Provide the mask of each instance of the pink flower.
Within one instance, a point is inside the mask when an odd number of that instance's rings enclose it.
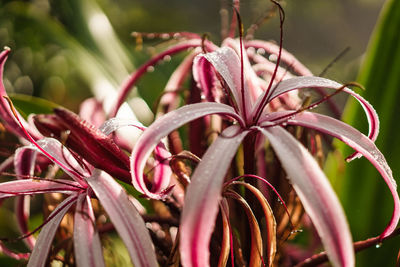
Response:
[[[18,148],[14,156],[15,174],[23,179],[8,182],[0,183],[0,199],[50,193],[61,193],[67,196],[44,221],[37,239],[29,239],[28,244],[31,248],[32,252],[29,257],[28,266],[45,266],[54,237],[61,221],[65,214],[75,205],[74,220],[74,249],[77,266],[105,266],[99,235],[96,228],[93,208],[90,199],[94,198],[98,199],[103,207],[127,248],[132,262],[136,266],[158,266],[151,239],[142,217],[123,188],[109,175],[113,174],[114,168],[108,168],[103,165],[113,165],[109,161],[113,158],[121,156],[119,149],[103,132],[77,119],[77,116],[68,111],[60,109],[56,110],[58,121],[53,117],[47,117],[48,127],[44,127],[44,122],[40,120],[39,125],[45,128],[61,132],[68,124],[74,126],[71,141],[73,152],[57,140],[53,138],[44,138],[38,134],[33,138],[29,132],[35,132],[32,126],[21,120],[15,110],[10,107],[5,98],[6,94],[2,81],[2,70],[9,50],[5,50],[0,55],[0,86],[2,97],[0,104],[1,109],[0,117],[6,123],[6,127],[18,135],[27,139],[31,144]],[[73,180],[36,178],[31,175],[35,166],[38,152],[44,156],[70,176]],[[27,232],[26,222],[28,214],[17,214],[18,221],[26,238],[34,234]],[[5,246],[1,243],[1,250],[16,258],[26,258],[27,254],[17,254],[7,250]],[[109,174],[93,167],[94,164],[106,170]]]
[[[282,58],[291,67],[298,69],[300,74],[309,75],[295,59],[287,59],[290,55],[279,48],[273,52],[273,45],[259,41],[243,42],[226,38],[222,48],[216,48],[211,44],[206,42],[204,46],[207,53],[197,54],[193,64],[193,75],[202,94],[207,101],[187,105],[169,112],[155,121],[143,134],[132,151],[131,160],[132,182],[137,190],[152,198],[161,199],[164,195],[149,190],[143,178],[143,171],[148,157],[159,142],[173,131],[190,122],[214,114],[221,115],[223,131],[207,149],[191,177],[191,181],[186,191],[180,226],[180,252],[183,266],[209,266],[209,245],[220,203],[223,183],[240,144],[244,142],[245,164],[245,171],[252,169],[251,162],[246,164],[246,151],[255,152],[256,137],[265,137],[283,166],[291,183],[313,223],[334,266],[354,266],[354,254],[351,235],[342,207],[327,178],[309,151],[291,134],[286,129],[286,125],[306,127],[337,138],[354,148],[356,152],[351,158],[365,156],[380,173],[393,195],[394,207],[392,218],[381,235],[381,239],[392,233],[398,223],[400,215],[400,202],[392,173],[383,156],[374,144],[378,131],[378,118],[372,106],[364,99],[345,86],[324,78],[310,76],[292,77],[277,65]],[[309,88],[319,90],[330,89],[347,93],[356,98],[365,110],[370,127],[368,137],[339,120],[320,114],[307,111],[330,97],[326,95],[322,100],[305,108],[300,108],[295,101],[291,102],[290,92]],[[251,51],[246,53],[245,48],[271,48],[271,53],[277,56],[277,63],[271,68],[271,62],[259,59],[261,65],[251,65],[247,55],[255,56]],[[177,73],[177,85],[181,80],[191,59],[187,59]],[[264,81],[254,70],[269,72]],[[137,72],[132,77],[138,78]]]

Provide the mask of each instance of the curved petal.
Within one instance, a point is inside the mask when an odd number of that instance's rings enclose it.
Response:
[[[333,118],[320,114],[309,112],[303,112],[286,122],[289,124],[307,127],[328,134],[337,138],[345,143],[367,158],[380,173],[391,191],[394,201],[394,208],[392,217],[388,225],[381,235],[381,238],[384,238],[391,234],[395,229],[400,219],[400,200],[398,195],[396,182],[393,177],[391,170],[382,154],[371,140],[357,130],[347,124]]]
[[[316,229],[327,252],[329,258],[334,266],[340,266],[345,267],[350,266],[354,266],[354,253],[350,231],[342,208],[328,180],[313,157],[304,147],[304,146],[282,127],[278,126],[264,129],[260,128],[260,130],[268,139],[276,154],[284,168],[292,185],[300,199],[307,213],[311,219]]]
[[[313,75],[310,70],[306,67],[290,53],[284,49],[282,49],[281,52],[281,61],[300,76],[313,76]],[[252,47],[256,49],[262,49],[269,54],[278,55],[280,47],[278,45],[271,42],[259,40],[252,40],[245,42],[245,48]]]
[[[192,68],[193,78],[196,83],[197,87],[201,90],[202,96],[209,102],[216,102],[216,101],[213,88],[214,88],[214,80],[216,79],[215,75],[212,71],[211,63],[204,57],[198,56],[200,57],[195,57]]]
[[[155,149],[155,163],[153,168],[154,172],[152,183],[152,187],[151,191],[158,193],[162,191],[169,185],[170,181],[169,177],[172,173],[168,163],[171,155],[162,142],[159,142]],[[145,131],[146,127],[139,122],[134,120],[125,119],[113,118],[107,121],[99,128],[104,134],[108,135],[122,127],[129,126],[133,126],[141,131]]]
[[[78,197],[75,213],[74,220],[74,249],[76,262],[77,266],[84,267],[101,267],[105,266],[99,235],[95,227],[95,219],[90,199],[86,194],[83,194]]]
[[[143,170],[147,161],[147,160],[151,153],[160,141],[172,131],[191,121],[201,117],[213,114],[220,114],[230,116],[236,119],[239,123],[243,125],[243,121],[235,112],[232,108],[226,105],[218,103],[198,103],[196,104],[188,105],[168,113],[156,120],[141,136],[133,149],[131,156],[131,165],[132,183],[137,190],[147,196],[156,199],[164,198],[164,194],[151,192],[147,187],[144,178]]]
[[[342,85],[338,83],[331,80],[319,77],[296,77],[291,79],[285,80],[279,83],[274,89],[270,91],[270,95],[268,96],[268,100],[270,101],[279,96],[290,91],[299,89],[310,88],[326,88],[337,89],[342,88]],[[363,108],[366,114],[369,125],[369,129],[368,136],[372,141],[375,141],[378,135],[379,129],[379,119],[377,114],[374,108],[366,100],[356,93],[348,88],[346,87],[342,90],[355,98],[359,102]],[[359,154],[353,154],[351,159],[362,156]],[[258,103],[255,107],[254,111],[258,110],[257,109]]]
[[[87,121],[91,124],[95,126],[97,128],[104,123],[105,119],[106,121],[106,116],[105,112],[103,108],[103,103],[99,101],[96,98],[92,97],[94,98],[89,98],[85,100],[80,104],[79,111],[79,115],[82,119]]]
[[[0,199],[22,195],[30,195],[48,193],[59,193],[70,194],[79,191],[83,189],[78,183],[72,181],[59,179],[57,180],[50,180],[28,179],[21,180],[17,180],[6,182],[0,183]]]
[[[40,233],[37,239],[37,241],[28,262],[27,267],[38,267],[45,266],[47,261],[47,257],[54,238],[56,232],[60,223],[64,216],[68,211],[71,206],[75,203],[77,199],[77,195],[71,195],[56,207],[52,213],[48,216],[55,216],[45,224]]]
[[[134,266],[141,267],[157,267],[158,265],[149,233],[142,218],[137,210],[129,199],[128,196],[122,187],[110,176],[106,173],[95,169],[91,177],[86,178],[86,180],[91,187],[110,218],[117,231],[127,248]]]
[[[234,99],[236,101],[237,107],[243,118],[245,114],[250,115],[251,109],[252,108],[251,97],[245,97],[242,100],[242,89],[244,90],[244,96],[249,96],[249,92],[246,81],[244,84],[244,88],[242,88],[241,80],[241,64],[240,59],[238,55],[232,48],[228,47],[224,47],[219,49],[214,52],[200,55],[197,57],[205,57],[213,66],[216,70],[223,78],[227,84]],[[252,72],[254,70],[250,69],[244,71],[248,71]],[[244,106],[246,110],[242,110]]]
[[[17,253],[9,249],[0,241],[0,253],[1,253],[11,258],[18,260],[27,260],[29,258],[30,254],[31,253]]]
[[[82,177],[85,176],[89,176],[89,166],[85,166],[80,163],[76,159],[68,149],[61,143],[57,140],[53,138],[44,138],[36,142],[35,147],[31,147],[36,149],[43,154],[52,161],[59,166],[71,177],[84,186],[85,184]]]
[[[190,72],[195,57],[199,52],[195,50],[187,56],[180,64],[171,75],[166,85],[159,103],[160,108],[157,117],[170,111],[176,109],[179,105],[180,98],[178,97],[178,93],[182,87],[182,86]]]
[[[8,55],[11,50],[7,47],[0,54],[0,119],[5,122],[5,127],[16,135],[25,139],[27,138],[25,134],[16,120],[13,113],[10,108],[8,101],[3,97],[8,97],[8,96],[3,83],[3,73],[4,65],[8,56]],[[36,139],[40,136],[35,130],[33,130],[25,120],[21,119],[21,122],[27,130],[32,137]],[[21,116],[18,117],[22,118]]]
[[[146,73],[149,67],[152,67],[165,58],[165,56],[170,56],[181,52],[194,47],[200,47],[202,44],[202,38],[197,39],[185,40],[168,48],[159,54],[156,55],[147,62],[137,69],[122,86],[117,101],[110,114],[110,117],[115,117],[116,114],[119,108],[136,82]],[[209,42],[205,42],[205,44],[209,50],[214,50],[216,46]]]
[[[36,158],[37,151],[32,150],[25,147],[17,149],[15,153],[14,162],[15,173],[17,174],[17,178],[21,179],[27,176],[31,176],[34,174],[34,170]],[[28,221],[30,213],[30,196],[20,196],[15,201],[15,213],[19,229],[22,234],[28,234]],[[35,243],[35,239],[33,236],[29,236],[23,240],[31,250],[33,248]]]
[[[236,126],[231,126],[223,131],[221,135],[216,139],[208,149],[193,174],[185,196],[185,204],[182,213],[180,228],[180,250],[183,267],[196,266],[206,267],[209,266],[209,244],[213,230],[221,196],[222,183],[229,168],[232,160],[236,153],[238,147],[248,132],[242,131],[240,127]]]

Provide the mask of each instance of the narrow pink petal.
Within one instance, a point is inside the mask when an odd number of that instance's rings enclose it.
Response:
[[[103,108],[103,103],[99,101],[95,98],[89,98],[85,100],[80,104],[79,112],[79,116],[84,120],[88,121],[88,122],[96,127],[100,127],[104,122],[106,120],[106,116],[105,112]]]
[[[216,70],[223,78],[227,84],[233,97],[236,102],[238,109],[242,115],[245,114],[243,109],[243,101],[245,101],[245,105],[246,109],[251,109],[252,105],[251,98],[246,96],[245,99],[242,99],[241,89],[241,67],[240,58],[232,48],[228,47],[224,47],[219,49],[214,52],[201,55],[198,57],[205,57],[213,66]],[[249,96],[249,91],[247,87],[247,82],[245,82],[244,94]],[[252,71],[251,69],[249,70],[245,69],[245,72]],[[250,116],[250,112],[245,113]]]
[[[175,70],[170,77],[166,86],[165,85],[164,94],[161,98],[159,103],[160,109],[160,113],[157,115],[159,116],[177,108],[179,104],[180,99],[178,95],[179,90],[181,89],[187,77],[189,76],[191,68],[193,64],[193,61],[195,57],[199,52],[195,50],[185,58]]]
[[[290,53],[284,49],[282,49],[281,54],[281,58],[282,62],[295,72],[300,76],[313,76],[313,75],[310,70],[306,67],[299,61]],[[273,43],[265,41],[259,40],[253,40],[245,42],[245,48],[252,47],[256,49],[263,49],[266,53],[276,55],[280,54],[279,53],[279,46]]]
[[[14,207],[16,219],[19,230],[22,235],[25,235],[29,233],[28,226],[28,222],[30,214],[30,201],[31,197],[28,195],[24,196],[20,196],[16,197],[14,204]],[[35,244],[36,240],[34,236],[30,235],[23,239],[24,242],[30,250],[32,250]]]
[[[56,208],[49,216],[56,214],[52,219],[45,224],[40,233],[37,239],[37,241],[28,262],[28,267],[38,267],[45,266],[50,248],[56,232],[61,221],[72,205],[76,203],[77,195],[74,194],[70,196],[58,205]]]
[[[152,181],[152,187],[151,191],[158,193],[162,191],[169,185],[170,181],[168,178],[172,173],[169,166],[169,159],[171,155],[162,142],[159,142],[155,149],[155,163],[153,169],[154,173]],[[143,131],[147,128],[140,123],[141,122],[127,119],[113,118],[107,121],[99,128],[104,134],[108,135],[122,127],[129,126],[133,126]]]
[[[3,75],[4,65],[7,59],[10,49],[6,47],[0,54],[0,119],[5,122],[5,127],[16,135],[25,139],[27,138],[25,134],[19,125],[14,116],[10,108],[8,101],[3,97],[8,97],[6,90],[3,83]],[[40,136],[25,120],[21,119],[21,122],[33,138],[36,139],[40,137]]]
[[[170,152],[166,149],[165,145],[161,142],[156,146],[154,153],[155,162],[153,167],[154,171],[152,182],[152,186],[151,191],[154,192],[162,192],[165,188],[169,186],[170,182],[170,179],[166,179],[167,177],[171,177],[172,173],[171,169],[169,165],[169,160],[172,156]]]
[[[269,101],[270,101],[277,97],[290,91],[295,90],[307,88],[323,88],[338,89],[342,87],[342,85],[338,83],[331,80],[319,77],[297,77],[280,82],[270,94],[268,97]],[[369,125],[369,129],[368,136],[372,141],[375,141],[378,135],[379,129],[379,121],[378,116],[374,108],[366,100],[356,93],[347,87],[342,90],[355,98],[359,102],[363,108],[366,114]],[[352,155],[351,159],[361,156],[358,152],[357,154]],[[253,110],[257,110],[256,108]]]
[[[260,80],[259,78],[251,66],[247,51],[243,47],[243,60],[244,68],[245,90],[245,94],[249,93],[248,95],[251,100],[250,105],[246,107],[250,110],[245,113],[249,114],[254,103],[258,97],[262,92],[259,82]],[[223,43],[223,46],[228,46],[235,50],[237,55],[241,55],[240,50],[240,43],[238,39],[226,38]]]
[[[99,235],[95,227],[95,219],[90,199],[87,195],[81,194],[78,199],[75,212],[74,221],[74,249],[76,262],[77,266],[84,267],[101,267],[105,266]]]
[[[78,182],[84,185],[82,176],[90,176],[89,170],[81,165],[75,158],[69,150],[61,143],[57,140],[53,138],[44,138],[39,140],[35,146],[36,148],[48,158],[63,169],[66,173]],[[90,165],[87,164],[87,167],[90,168]]]
[[[185,203],[182,214],[180,226],[180,249],[182,264],[185,267],[205,267],[210,266],[209,261],[209,245],[215,222],[217,216],[223,181],[232,161],[241,142],[248,132],[242,131],[240,127],[236,126],[231,126],[223,131],[223,132],[212,144],[208,149],[193,174],[185,196]]]
[[[0,241],[0,253],[1,253],[7,256],[17,260],[27,260],[29,258],[30,254],[31,253],[18,253],[14,252],[9,249]]]
[[[37,151],[24,147],[20,148],[18,148],[15,152],[14,162],[15,172],[18,175],[26,176],[29,175],[33,175],[35,165],[36,155]]]
[[[333,265],[345,267],[350,266],[354,266],[354,253],[351,236],[344,212],[335,193],[326,177],[311,154],[304,148],[305,147],[281,126],[259,129],[268,139],[276,154],[284,168],[292,185],[300,199],[303,205],[305,210],[311,219],[316,229],[327,252],[329,258]]]
[[[129,199],[127,194],[121,186],[110,176],[106,173],[95,169],[92,176],[85,179],[91,187],[110,218],[110,219],[127,248],[134,266],[140,267],[145,266],[154,267],[158,266],[151,239],[148,231],[142,218],[137,210]]]
[[[27,176],[32,176],[34,173],[35,163],[37,151],[32,150],[25,147],[17,149],[15,153],[14,162],[15,173],[18,175]],[[30,196],[22,196],[16,198],[15,203],[15,213],[19,229],[22,234],[28,234],[28,221],[30,213]],[[33,249],[35,242],[35,238],[32,236],[28,236],[27,238],[23,239],[24,241],[30,249]],[[22,177],[16,177],[20,179]]]
[[[394,201],[394,209],[390,222],[381,235],[381,238],[384,238],[391,234],[395,229],[400,219],[400,200],[398,195],[396,182],[393,177],[391,170],[382,154],[371,140],[357,130],[347,124],[333,118],[320,114],[308,112],[304,112],[297,115],[287,123],[290,124],[302,126],[317,130],[335,137],[342,141],[367,158],[379,172],[391,191]]]
[[[202,41],[199,37],[198,39],[186,40],[172,46],[160,53],[151,58],[150,60],[141,66],[134,72],[132,74],[127,81],[123,84],[116,103],[111,113],[110,112],[110,117],[115,117],[116,114],[119,108],[126,98],[131,89],[142,76],[146,73],[148,68],[152,67],[158,63],[158,62],[163,60],[166,56],[170,56],[195,47],[199,47],[202,45]],[[205,44],[209,50],[214,50],[216,46],[209,42],[205,42]]]
[[[54,181],[50,180],[24,179],[22,180],[17,180],[6,182],[0,183],[0,199],[22,195],[30,195],[48,193],[59,193],[70,194],[74,192],[79,191],[83,189],[78,183],[72,181],[59,179]]]
[[[150,155],[159,142],[171,132],[189,122],[198,118],[213,114],[220,114],[229,116],[235,118],[242,125],[244,124],[242,120],[230,106],[218,103],[198,103],[196,104],[188,105],[168,113],[156,120],[141,136],[133,149],[131,156],[131,163],[132,183],[137,190],[149,197],[157,199],[163,198],[165,194],[151,192],[147,187],[144,178],[143,170]]]
[[[199,56],[194,59],[193,66],[193,78],[205,99],[206,100],[210,102],[219,102],[217,101],[216,101],[213,88],[214,88],[214,82],[216,79],[214,72],[212,70],[212,66],[210,62],[204,57],[203,56]]]

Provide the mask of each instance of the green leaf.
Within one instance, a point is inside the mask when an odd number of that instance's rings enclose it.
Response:
[[[361,93],[376,109],[381,121],[379,137],[376,142],[377,146],[385,156],[398,183],[400,182],[400,139],[398,135],[400,128],[399,120],[400,108],[399,102],[400,96],[400,0],[388,0],[384,6],[370,41],[366,55],[359,74],[358,80],[367,90]],[[393,205],[393,200],[387,187],[376,170],[366,159],[362,158],[345,165],[345,170],[339,167],[327,174],[333,178],[346,212],[354,239],[356,241],[379,235],[383,230],[389,221],[392,213]],[[393,246],[394,242],[384,242],[383,247],[379,249],[372,248],[357,255],[357,266],[395,266],[399,246]],[[367,124],[363,110],[356,102],[350,100],[346,107],[343,118],[345,122],[361,130],[366,132]],[[353,152],[341,143],[339,149],[345,157]],[[333,162],[328,162],[332,171]]]
[[[29,114],[48,114],[53,113],[53,109],[60,106],[50,101],[46,100],[42,98],[19,94],[8,94],[11,99],[14,105],[25,119],[26,119]]]

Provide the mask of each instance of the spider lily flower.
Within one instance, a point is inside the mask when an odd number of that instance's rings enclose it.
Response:
[[[115,143],[110,136],[106,135],[97,128],[81,118],[73,112],[63,108],[55,108],[53,114],[48,115],[46,114],[35,115],[33,118],[36,128],[45,136],[52,136],[62,141],[63,134],[68,133],[65,137],[65,145],[71,149],[95,167],[102,169],[114,177],[128,183],[130,182],[129,163],[129,158]]]
[[[29,258],[28,266],[45,266],[52,242],[62,218],[70,210],[72,206],[76,204],[74,219],[74,235],[75,258],[78,266],[105,266],[103,258],[99,235],[94,225],[95,219],[90,198],[97,198],[109,216],[117,231],[126,245],[132,261],[137,266],[157,266],[157,264],[150,237],[141,216],[130,200],[122,187],[108,174],[92,167],[88,169],[82,167],[81,163],[57,140],[50,138],[43,138],[27,148],[37,150],[44,154],[73,178],[75,180],[55,179],[44,179],[36,178],[11,181],[0,184],[0,199],[19,196],[54,193],[60,193],[68,195],[45,220]]]
[[[94,213],[90,199],[95,197],[99,200],[128,249],[132,262],[136,266],[158,266],[149,233],[141,216],[122,187],[108,174],[87,164],[83,165],[81,161],[57,140],[52,138],[45,138],[35,141],[31,137],[32,145],[19,149],[32,149],[43,154],[60,167],[71,177],[73,181],[61,179],[45,179],[37,178],[12,181],[0,184],[0,198],[51,193],[60,193],[68,195],[47,218],[43,223],[43,227],[35,243],[27,266],[45,266],[52,241],[62,219],[72,206],[76,204],[74,219],[74,236],[75,258],[78,266],[105,266],[99,236],[94,223]]]
[[[27,221],[29,214],[23,212],[23,204],[17,211],[17,220],[27,244],[32,250],[29,256],[28,266],[45,266],[52,243],[60,223],[64,216],[75,206],[74,213],[74,224],[73,237],[76,266],[105,266],[100,240],[95,223],[94,210],[90,199],[98,199],[126,246],[132,262],[136,266],[158,266],[151,239],[142,217],[123,188],[111,177],[112,169],[103,166],[110,174],[103,171],[95,168],[94,164],[100,165],[98,156],[108,157],[104,161],[110,161],[110,157],[107,153],[123,159],[121,155],[127,156],[107,137],[116,129],[114,122],[111,130],[108,122],[99,130],[69,111],[61,108],[56,110],[56,115],[47,115],[36,119],[36,123],[43,133],[59,135],[65,130],[71,130],[72,136],[70,143],[72,149],[67,148],[64,144],[53,138],[44,138],[39,134],[32,138],[30,132],[37,133],[36,129],[21,119],[19,115],[6,100],[7,95],[2,80],[0,86],[2,97],[0,118],[5,122],[6,127],[20,137],[28,140],[30,144],[17,149],[14,156],[2,164],[2,172],[14,163],[16,176],[23,179],[0,183],[0,199],[16,197],[24,202],[24,197],[38,194],[61,193],[67,197],[54,209],[39,228],[29,233],[27,229]],[[32,176],[37,160],[44,156],[70,176],[73,180],[40,178]],[[8,250],[5,245],[1,242],[0,250],[12,257],[19,259],[26,259],[29,254],[19,254]],[[9,49],[0,53],[0,62],[1,74]],[[92,154],[88,157],[81,156],[89,151],[96,151],[97,155]],[[31,238],[33,233],[41,229],[37,239]],[[166,167],[158,167],[157,172],[162,172]],[[118,167],[121,161],[113,164]],[[112,163],[103,161],[103,165]],[[137,128],[141,125],[133,123]],[[160,186],[166,187],[162,182]]]
[[[373,143],[378,131],[378,118],[373,108],[368,102],[348,88],[328,79],[317,77],[296,77],[278,81],[272,81],[270,86],[259,78],[247,63],[246,55],[240,43],[232,40],[228,42],[228,46],[218,49],[214,52],[198,55],[194,65],[194,77],[203,77],[203,80],[212,80],[215,75],[219,76],[229,97],[228,104],[212,102],[205,102],[186,105],[170,112],[156,120],[139,139],[131,154],[132,184],[141,192],[153,198],[160,199],[162,195],[152,193],[146,186],[143,177],[143,169],[147,159],[160,140],[176,129],[191,121],[213,114],[220,114],[228,125],[206,151],[191,178],[191,182],[187,188],[180,226],[180,251],[183,266],[209,266],[209,244],[221,197],[222,186],[227,172],[240,144],[251,134],[266,137],[286,172],[289,180],[303,204],[305,210],[311,219],[334,266],[354,266],[354,254],[351,236],[344,212],[327,178],[309,151],[285,129],[285,125],[303,126],[336,137],[356,150],[357,154],[365,156],[381,174],[393,196],[394,202],[394,209],[392,217],[388,225],[381,235],[383,239],[395,229],[400,217],[400,202],[392,173],[383,156]],[[370,126],[368,137],[350,126],[336,119],[302,109],[276,111],[268,107],[274,100],[294,90],[308,89],[330,89],[346,92],[358,100],[366,112]],[[209,89],[200,81],[200,89]],[[213,71],[205,67],[207,63],[211,64]]]

